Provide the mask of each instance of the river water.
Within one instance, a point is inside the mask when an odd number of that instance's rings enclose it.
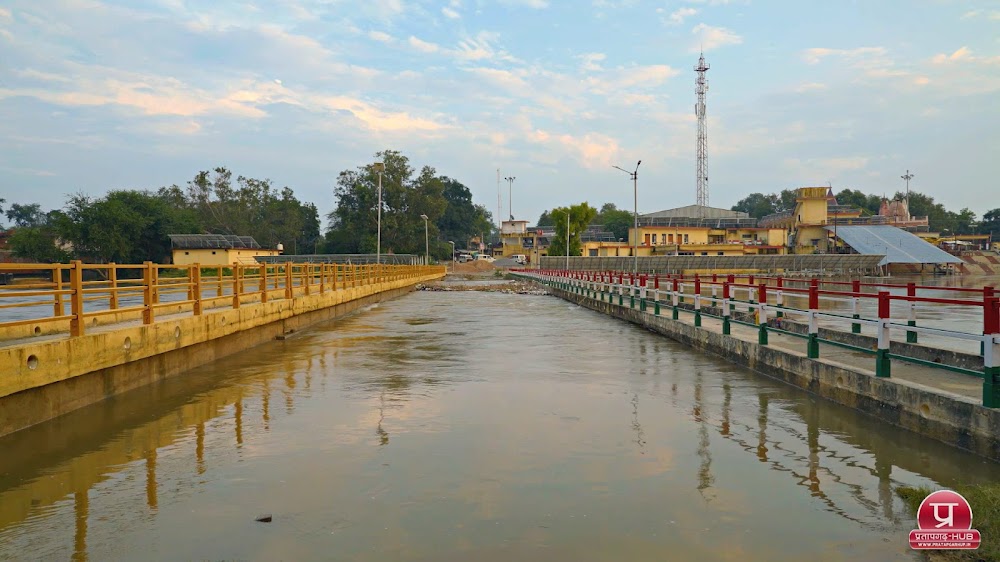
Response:
[[[638,328],[552,297],[473,292],[417,292],[92,406],[0,440],[0,559],[153,560],[528,560],[617,561],[624,560],[853,561],[917,560],[905,541],[915,522],[892,491],[898,485],[941,485],[995,481],[1000,475],[997,465],[894,428]],[[254,521],[270,513],[271,523]]]

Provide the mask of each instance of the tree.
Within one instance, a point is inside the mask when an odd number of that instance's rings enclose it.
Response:
[[[614,234],[615,238],[624,240],[628,239],[628,233],[630,228],[634,227],[635,218],[633,212],[619,209],[612,203],[605,203],[595,217],[592,223],[603,225],[604,229]]]
[[[156,193],[136,190],[113,190],[101,199],[93,199],[83,194],[78,194],[70,197],[65,212],[58,215],[54,223],[59,236],[72,244],[76,258],[94,262],[139,263],[145,261],[164,262],[170,257],[170,242],[167,234],[175,233],[198,232],[196,217],[184,209],[176,209]]]
[[[471,236],[492,233],[492,216],[483,206],[474,204],[469,189],[457,180],[439,175],[433,167],[425,166],[416,174],[407,157],[396,151],[386,150],[375,154],[375,160],[383,161],[381,231],[382,253],[424,254],[425,225],[421,215],[428,216],[427,230],[431,254],[440,258],[450,257],[451,247],[447,241],[455,241],[457,247],[464,247]],[[327,249],[336,253],[376,253],[378,221],[378,176],[372,163],[339,173],[334,193],[337,202],[334,210],[328,215]]]
[[[747,196],[736,203],[730,210],[744,212],[748,213],[751,217],[759,218],[778,211],[781,204],[781,200],[779,196],[772,194],[766,195],[762,193],[752,193]]]
[[[13,226],[17,228],[40,225],[44,223],[46,217],[39,204],[24,204],[12,203],[5,213],[6,217],[13,222]]]
[[[8,241],[8,245],[13,255],[17,257],[29,259],[35,262],[44,263],[54,263],[65,262],[71,259],[71,254],[61,246],[56,226],[62,214],[60,211],[51,211],[34,218],[31,225],[16,228]],[[32,207],[41,207],[36,204]]]
[[[566,255],[567,239],[567,212],[569,219],[569,255],[580,255],[581,251],[580,234],[591,224],[598,211],[585,202],[569,207],[559,207],[551,210],[550,215],[554,221],[555,235],[550,244],[548,255],[553,256]]]
[[[983,216],[981,221],[977,228],[977,233],[990,235],[993,240],[1000,240],[1000,207],[986,212]]]
[[[834,195],[840,205],[848,205],[856,207],[862,210],[862,215],[877,215],[880,211],[882,199],[880,196],[874,194],[868,195],[859,190],[844,189]]]
[[[544,227],[553,226],[554,224],[553,218],[551,216],[549,211],[543,211],[538,220],[536,226],[540,227]]]

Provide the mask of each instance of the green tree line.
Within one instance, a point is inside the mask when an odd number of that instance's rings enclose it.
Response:
[[[376,153],[374,160],[385,164],[381,177],[382,203],[381,222],[381,252],[386,253],[424,254],[426,234],[431,256],[450,259],[452,242],[459,248],[465,248],[472,236],[487,236],[495,231],[491,213],[482,205],[474,204],[470,189],[457,180],[438,174],[433,167],[425,166],[417,172],[406,156],[397,151],[387,150]],[[375,253],[378,247],[378,204],[379,174],[372,163],[341,172],[334,187],[335,207],[328,215],[327,248],[334,253]],[[422,215],[427,216],[426,232]]]
[[[376,252],[377,210],[377,177],[371,164],[340,173],[333,191],[337,206],[328,216],[329,228],[322,234],[316,204],[299,200],[290,187],[276,188],[271,180],[237,176],[223,166],[198,173],[184,186],[173,185],[152,190],[116,189],[99,198],[80,193],[69,196],[63,208],[45,211],[39,204],[8,204],[0,198],[0,213],[14,230],[7,243],[15,256],[48,263],[78,259],[93,263],[140,263],[144,261],[166,262],[171,253],[169,234],[224,234],[251,236],[265,248],[282,244],[286,253],[372,253]],[[450,257],[450,240],[463,249],[473,235],[490,235],[494,229],[490,213],[483,206],[474,204],[470,190],[456,179],[438,175],[434,169],[425,165],[417,175],[405,155],[386,149],[375,156],[386,163],[383,175],[382,252],[424,254],[424,223],[420,215],[428,216],[428,232],[432,256]]]
[[[914,191],[909,192],[909,207],[911,216],[928,216],[930,231],[954,234],[987,234],[993,231],[994,237],[1000,235],[1000,230],[997,219],[1000,214],[1000,208],[989,211],[983,215],[982,221],[977,221],[976,213],[965,207],[957,212],[947,210],[943,204],[935,201],[933,197]],[[731,209],[735,211],[747,212],[751,217],[758,218],[780,211],[793,209],[795,205],[795,191],[786,189],[778,193],[752,193],[737,202]],[[865,216],[878,215],[883,197],[873,194],[866,194],[859,190],[844,189],[835,194],[838,203],[859,208]],[[894,195],[894,199],[905,199],[906,193],[898,192]]]
[[[275,189],[271,181],[238,176],[235,180],[228,169],[221,167],[199,173],[184,188],[174,185],[153,190],[114,189],[101,198],[79,193],[69,196],[63,208],[44,212],[39,204],[12,204],[3,212],[15,229],[8,242],[13,255],[42,262],[59,262],[76,259],[94,263],[139,263],[145,261],[165,262],[170,255],[169,234],[201,233],[252,236],[262,245],[274,247],[278,242],[290,247],[314,247],[320,240],[318,213],[315,204],[300,202],[290,188]]]

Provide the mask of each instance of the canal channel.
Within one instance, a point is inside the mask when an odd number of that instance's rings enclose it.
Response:
[[[468,291],[420,291],[261,346],[0,439],[0,559],[153,560],[625,560],[854,561],[917,560],[905,539],[915,520],[893,492],[898,485],[942,486],[997,481],[998,465],[887,425],[672,341],[552,297]]]

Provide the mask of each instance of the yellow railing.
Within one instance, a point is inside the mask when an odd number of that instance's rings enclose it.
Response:
[[[0,274],[13,274],[15,283],[0,287],[0,329],[35,324],[34,334],[40,333],[42,324],[69,320],[70,336],[84,336],[87,319],[131,313],[141,317],[144,324],[154,323],[158,310],[170,307],[186,306],[197,316],[210,309],[235,309],[243,305],[302,296],[445,273],[445,266],[313,264],[235,264],[227,266],[144,264],[86,264],[76,261],[66,264],[0,264]],[[31,311],[12,319],[9,310],[24,309],[30,307],[51,307],[51,315],[40,315]]]

